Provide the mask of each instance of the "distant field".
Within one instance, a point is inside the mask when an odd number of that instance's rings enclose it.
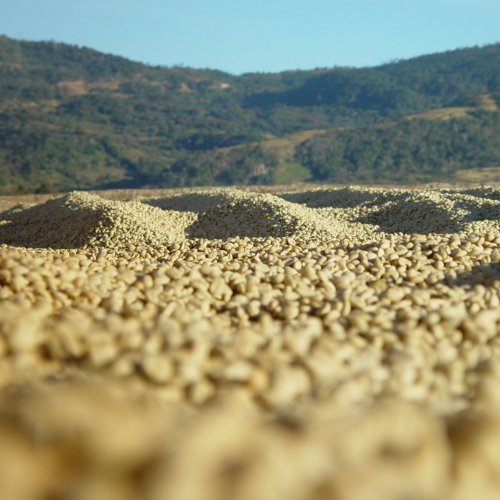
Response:
[[[484,168],[479,168],[468,170],[464,170],[458,171],[455,175],[455,179],[459,181],[475,183],[483,183],[500,182],[500,167],[488,167]]]

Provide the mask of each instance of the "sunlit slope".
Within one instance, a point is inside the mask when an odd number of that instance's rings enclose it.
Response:
[[[464,118],[471,115],[469,114],[477,110],[489,111],[498,111],[498,104],[500,93],[500,91],[476,96],[466,100],[460,105],[430,110],[425,112],[407,116],[406,119],[414,119],[445,120],[455,118]]]

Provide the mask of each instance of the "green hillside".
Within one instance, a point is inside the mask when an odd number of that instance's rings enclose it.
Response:
[[[380,182],[447,178],[474,169],[493,169],[499,166],[498,112],[500,81],[500,44],[445,52],[367,69],[340,68],[235,76],[220,71],[173,67],[154,67],[84,48],[51,42],[23,42],[0,36],[0,193],[122,187],[161,187],[286,182],[309,180]]]

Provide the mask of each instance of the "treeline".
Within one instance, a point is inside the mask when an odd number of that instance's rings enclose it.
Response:
[[[362,181],[371,182],[389,181],[400,182],[413,182],[435,180],[446,180],[458,170],[500,166],[500,113],[496,112],[477,111],[465,118],[457,118],[444,121],[420,119],[405,120],[389,125],[374,127],[364,127],[328,133],[322,136],[315,137],[301,144],[297,149],[295,159],[310,168],[312,178],[317,181],[344,182]]]

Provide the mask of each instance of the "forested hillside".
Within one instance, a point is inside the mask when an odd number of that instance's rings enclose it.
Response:
[[[500,81],[500,44],[452,51],[364,69],[340,68],[236,76],[218,71],[175,67],[153,67],[89,49],[51,42],[23,42],[0,36],[0,193],[118,187],[175,186],[285,182],[299,180],[346,182],[403,182],[447,178],[464,169],[500,167],[499,117],[498,112]]]

